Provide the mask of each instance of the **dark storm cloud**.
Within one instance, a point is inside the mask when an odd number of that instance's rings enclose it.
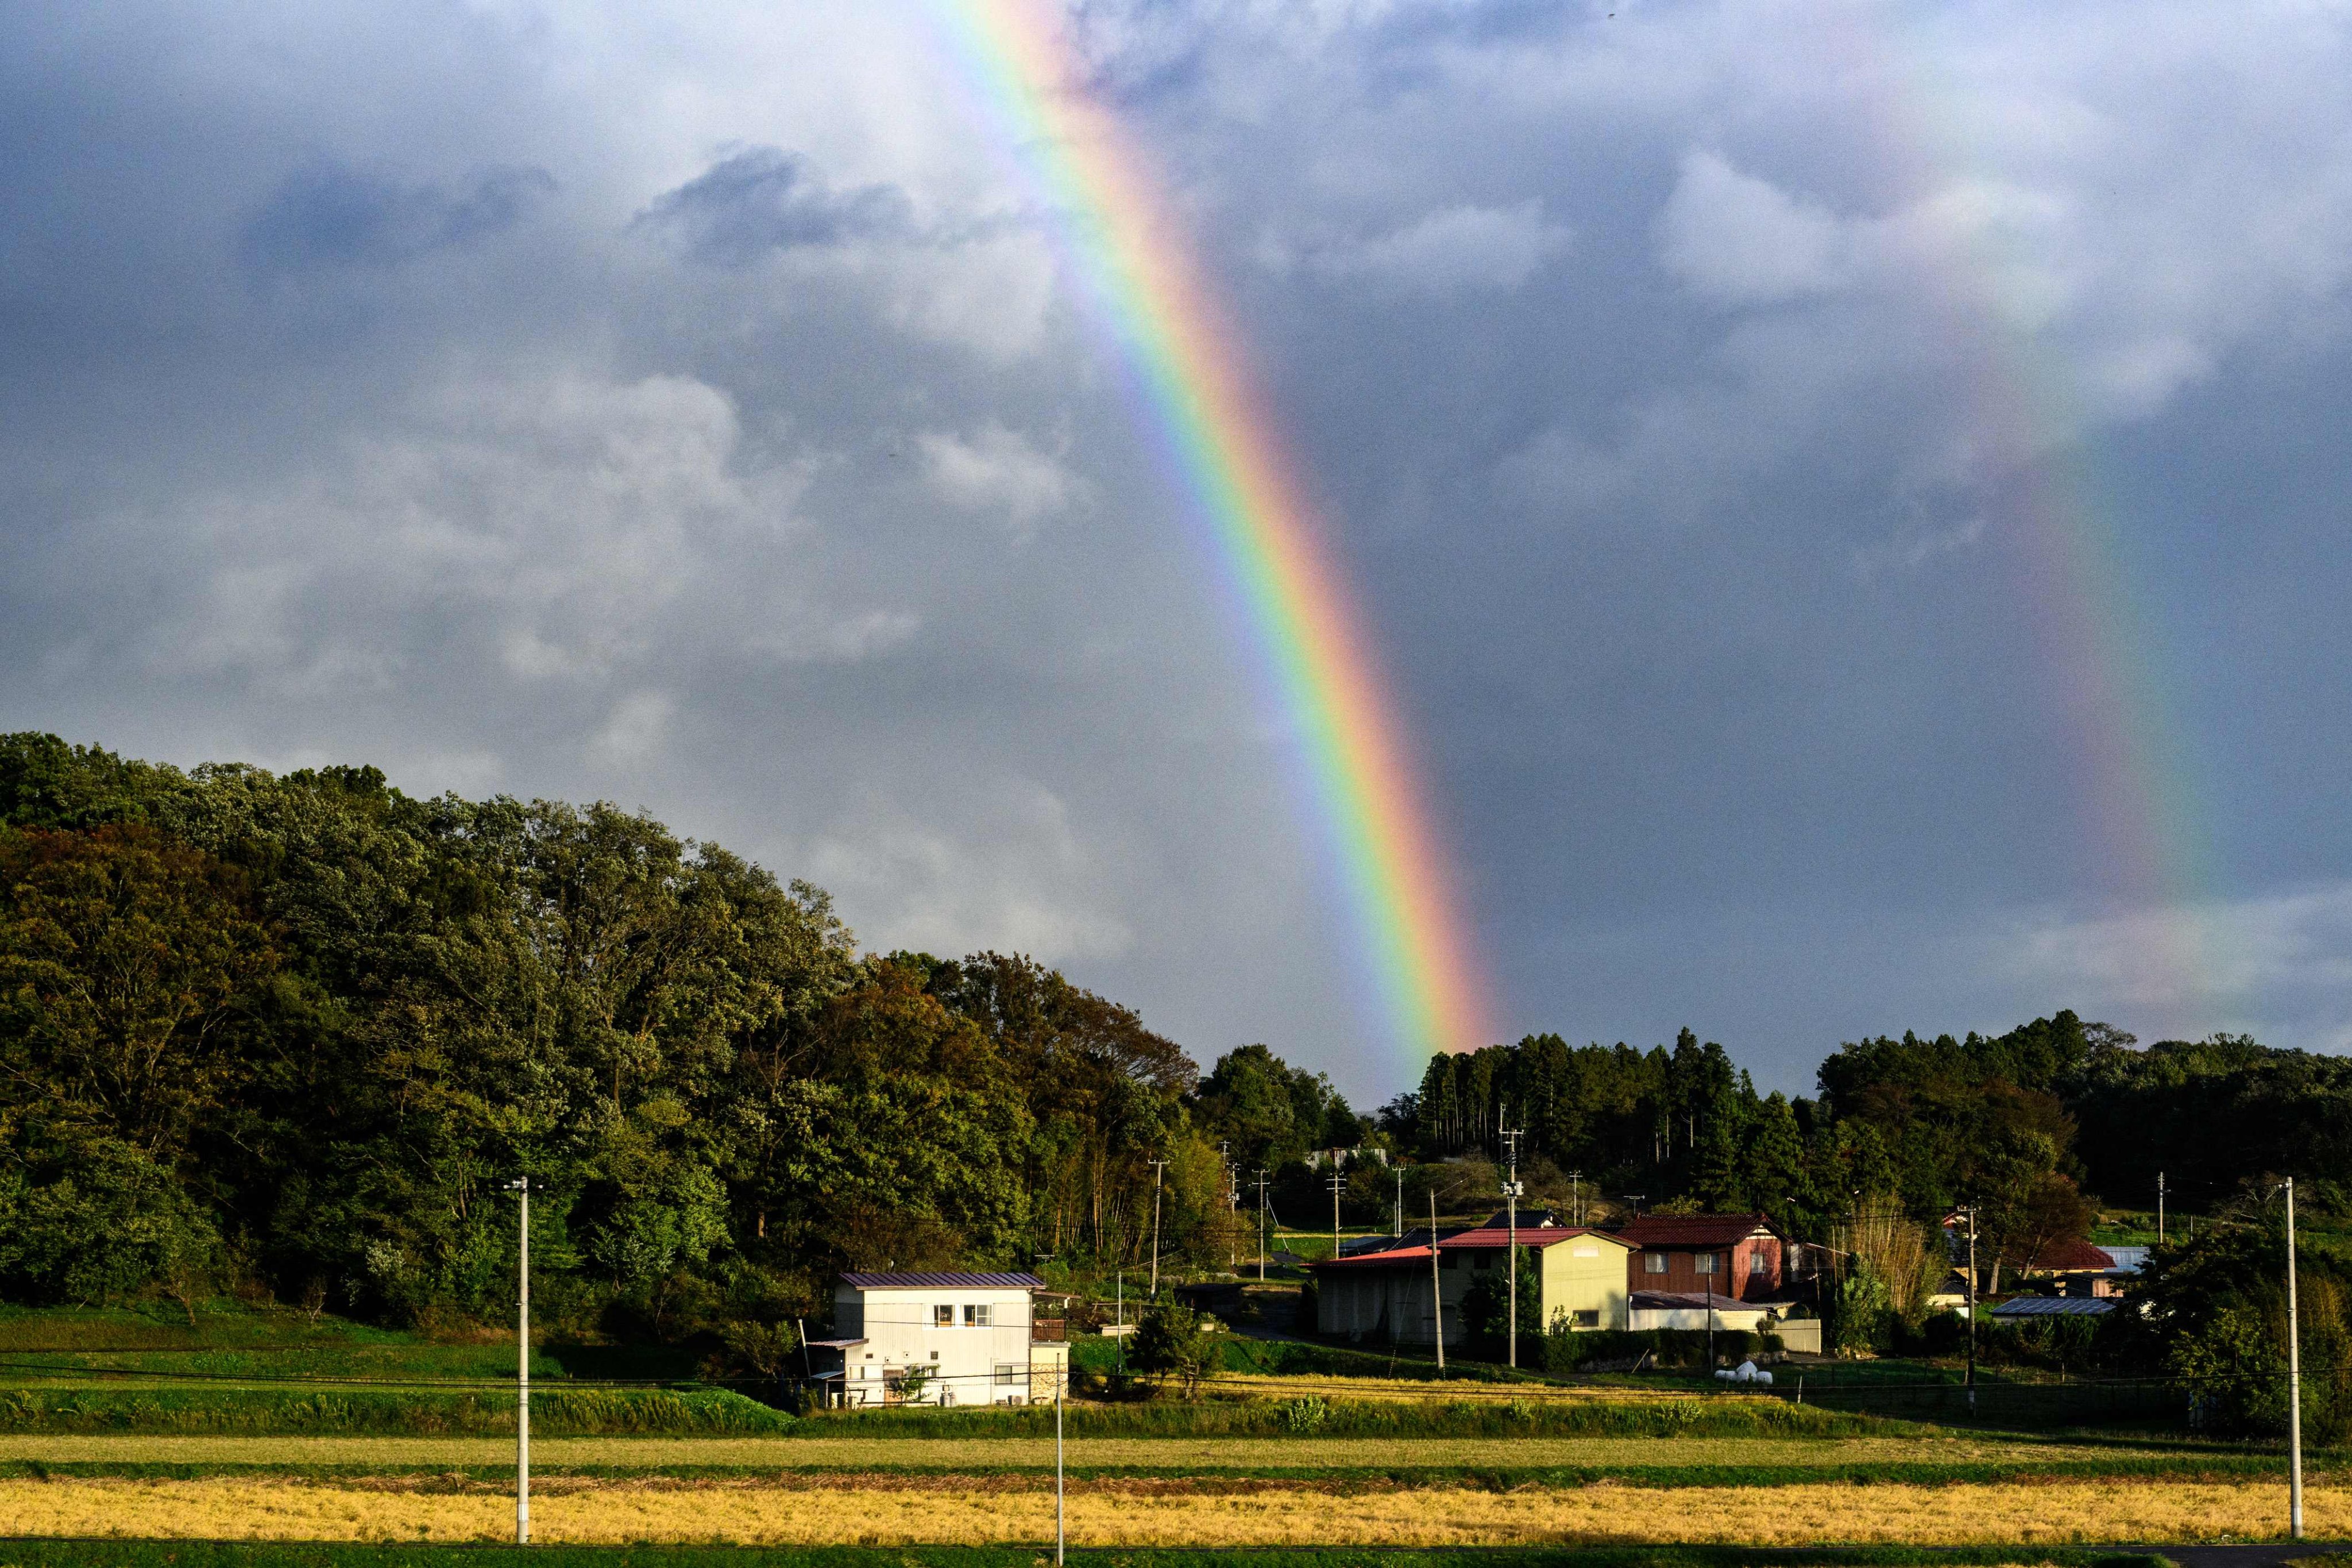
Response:
[[[697,178],[655,199],[635,222],[677,236],[692,259],[721,267],[744,267],[774,251],[910,234],[914,226],[911,205],[902,190],[879,184],[834,192],[806,157],[771,148],[753,148],[724,158]]]
[[[2352,380],[2352,26],[2309,6],[1844,5],[1262,5],[1110,0],[1073,13],[1094,73],[1172,190],[1307,472],[1431,775],[1510,1028],[1652,1042],[1687,1022],[1788,1088],[1837,1039],[1876,1029],[1999,1027],[2067,1005],[2149,1036],[2228,1025],[2289,1044],[2352,1045],[2352,831],[2325,788],[2352,742],[2342,401]],[[0,719],[176,761],[378,762],[407,787],[618,798],[832,888],[869,943],[1028,949],[1128,1001],[1202,1056],[1262,1037],[1377,1100],[1409,1078],[1362,1007],[1310,810],[1287,794],[1297,737],[1253,687],[1247,644],[1027,192],[913,16],[889,6],[208,9],[150,0],[126,13],[19,6],[0,18],[0,331],[12,373],[0,386]],[[2197,874],[2153,895],[2105,862],[2084,724],[2048,648],[2065,615],[2095,616],[2171,736],[2167,777],[2207,836]],[[2058,598],[2032,508],[2049,496],[2112,547]],[[2151,973],[2148,950],[2199,953],[2195,974]]]

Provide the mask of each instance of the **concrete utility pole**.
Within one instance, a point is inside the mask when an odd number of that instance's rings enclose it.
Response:
[[[519,1196],[519,1326],[516,1537],[518,1545],[530,1542],[530,1491],[529,1488],[530,1398],[529,1184],[527,1176],[507,1184]]]
[[[2289,1418],[2290,1539],[2297,1541],[2304,1539],[2304,1512],[2300,1406],[2299,1336],[2293,1177],[2284,1180],[2286,1219],[2286,1285],[2289,1327]]]
[[[1339,1255],[1340,1231],[1340,1204],[1346,1183],[1344,1175],[1335,1161],[1335,1169],[1327,1184],[1333,1194],[1333,1228],[1334,1245],[1332,1257],[1336,1259]]]
[[[1256,1184],[1258,1194],[1258,1278],[1260,1283],[1265,1283],[1266,1266],[1266,1204],[1265,1199],[1266,1172],[1262,1168],[1256,1172]]]
[[[1439,1271],[1437,1214],[1434,1187],[1429,1194],[1433,1287],[1433,1318],[1437,1368],[1442,1372],[1444,1367],[1442,1306],[1442,1282]]]
[[[1150,1299],[1157,1301],[1161,1212],[1160,1193],[1162,1174],[1167,1160],[1163,1158],[1149,1162],[1155,1169],[1154,1201],[1154,1212],[1150,1268]]]
[[[1242,1195],[1234,1185],[1234,1173],[1231,1160],[1225,1158],[1225,1151],[1233,1147],[1233,1142],[1221,1137],[1216,1147],[1216,1174],[1225,1177],[1225,1208],[1234,1213],[1240,1213]],[[1242,1244],[1229,1226],[1225,1229],[1225,1268],[1232,1268],[1238,1259],[1234,1256]]]
[[[2157,1210],[2159,1246],[2165,1242],[2166,1175],[2159,1170],[2157,1181],[2158,1204]]]
[[[1575,1224],[1580,1226],[1585,1223],[1585,1211],[1580,1191],[1581,1173],[1580,1169],[1570,1173],[1572,1185],[1572,1212]]]
[[[1403,1168],[1401,1163],[1394,1170],[1395,1178],[1394,1234],[1401,1240],[1403,1235],[1402,1217],[1402,1191]]]
[[[1065,1491],[1063,1396],[1067,1379],[1068,1362],[1065,1359],[1061,1364],[1062,1370],[1055,1382],[1055,1430],[1056,1534],[1055,1561],[1058,1568],[1065,1563],[1066,1529],[1066,1501]]]
[[[1973,1415],[1975,1409],[1977,1331],[1978,1226],[1976,1207],[1971,1204],[1964,1212],[1968,1215],[1967,1331],[1967,1399],[1969,1411]]]
[[[1507,1200],[1507,1286],[1508,1297],[1507,1318],[1508,1340],[1507,1364],[1513,1368],[1517,1365],[1516,1203],[1523,1189],[1516,1175],[1516,1154],[1518,1140],[1524,1135],[1521,1130],[1503,1129],[1499,1134],[1506,1146],[1508,1174],[1503,1184],[1503,1194]]]

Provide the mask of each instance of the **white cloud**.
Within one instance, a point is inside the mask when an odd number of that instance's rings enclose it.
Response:
[[[1135,934],[1107,895],[1105,867],[1073,821],[1067,805],[1052,792],[1026,780],[967,785],[951,817],[938,807],[920,818],[877,800],[819,836],[807,851],[814,876],[862,913],[860,933],[870,945],[951,952],[984,948],[1028,953],[1056,963],[1118,956],[1134,946]]]
[[[609,766],[628,767],[641,764],[655,757],[663,742],[677,706],[673,698],[663,691],[646,690],[626,694],[613,705],[608,718],[589,744],[590,758]]]
[[[2161,1008],[2210,1003],[2239,1009],[2263,998],[2329,1004],[2342,1023],[2352,1023],[2352,882],[2285,893],[2167,905],[2089,916],[2051,912],[2020,921],[1997,944],[2004,963],[2013,972],[2049,985],[2088,989],[2123,1003]]]
[[[1988,521],[1980,514],[1948,527],[1910,530],[1870,546],[1855,550],[1851,558],[1855,575],[1864,581],[1917,571],[1937,559],[1973,549],[1984,540]]]
[[[1059,460],[1040,450],[1022,434],[990,421],[968,437],[942,432],[924,433],[919,438],[929,480],[938,493],[961,507],[1001,512],[1017,531],[1025,532],[1041,520],[1064,512],[1085,493],[1085,485]]]
[[[1735,303],[1772,303],[1834,290],[1851,282],[1856,268],[1848,227],[1821,205],[1791,195],[1767,181],[1738,172],[1715,152],[1694,151],[1684,158],[1678,181],[1659,221],[1661,260],[1667,269],[1705,297]]]
[[[803,460],[740,461],[740,426],[730,398],[692,378],[656,375],[631,382],[567,373],[457,379],[415,400],[381,426],[350,436],[303,471],[254,489],[215,494],[191,503],[197,591],[150,637],[147,657],[158,669],[214,668],[289,690],[383,689],[439,652],[437,627],[454,626],[520,679],[604,682],[678,635],[682,616],[704,636],[775,648],[770,606],[745,603],[730,564],[791,541],[809,465]],[[821,617],[789,601],[780,611],[800,643],[835,657],[887,645],[903,618],[886,609]],[[125,538],[182,539],[177,518],[119,519]]]
[[[1307,248],[1302,259],[1309,269],[1328,276],[1360,279],[1395,291],[1439,296],[1468,291],[1517,289],[1571,246],[1571,231],[1546,216],[1540,200],[1532,198],[1507,207],[1454,205],[1432,211],[1405,225],[1364,240],[1331,242]],[[1272,258],[1283,263],[1290,259],[1279,251]]]

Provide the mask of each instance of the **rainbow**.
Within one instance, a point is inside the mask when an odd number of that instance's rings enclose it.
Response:
[[[1926,297],[1963,374],[1975,454],[2010,538],[2014,588],[2042,665],[2044,699],[2074,739],[2072,768],[2083,829],[2100,853],[2103,891],[2113,911],[2133,918],[2137,941],[2116,983],[2125,999],[2166,1016],[2161,1026],[2184,1036],[2207,1026],[2214,968],[2192,907],[2210,886],[2210,844],[2189,756],[2177,731],[2142,608],[2136,603],[2124,537],[2091,459],[2082,396],[2058,357],[2037,350],[2032,329],[2004,280],[2022,259],[1991,228],[1947,243],[1941,267],[1925,271]],[[1936,68],[1941,51],[1916,33],[1948,23],[1926,13],[1890,13],[1874,27],[1844,12],[1830,33],[1851,80],[1874,83],[1882,131],[1876,150],[1902,187],[1924,195],[1986,176],[1971,116],[1957,109],[1962,95]]]
[[[950,43],[1045,209],[1058,216],[1073,274],[1133,378],[1149,433],[1192,504],[1254,631],[1277,701],[1297,729],[1313,804],[1345,888],[1360,956],[1400,1067],[1416,1083],[1430,1055],[1487,1044],[1481,983],[1454,886],[1394,710],[1341,575],[1319,542],[1304,486],[1225,319],[1145,157],[1093,94],[1057,21],[1038,0],[938,0]]]

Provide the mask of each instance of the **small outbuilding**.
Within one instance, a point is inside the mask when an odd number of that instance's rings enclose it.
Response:
[[[1452,1347],[1468,1335],[1461,1305],[1476,1281],[1507,1269],[1513,1233],[1507,1225],[1491,1224],[1438,1237],[1433,1270],[1429,1232],[1400,1238],[1382,1250],[1342,1257],[1311,1266],[1318,1283],[1317,1329],[1323,1334],[1410,1345],[1431,1345],[1435,1339],[1433,1301],[1443,1301],[1445,1343]],[[1559,1322],[1574,1331],[1626,1328],[1625,1243],[1608,1232],[1542,1223],[1517,1227],[1516,1245],[1532,1251],[1540,1302],[1538,1321],[1522,1325],[1523,1331],[1540,1332]]]

